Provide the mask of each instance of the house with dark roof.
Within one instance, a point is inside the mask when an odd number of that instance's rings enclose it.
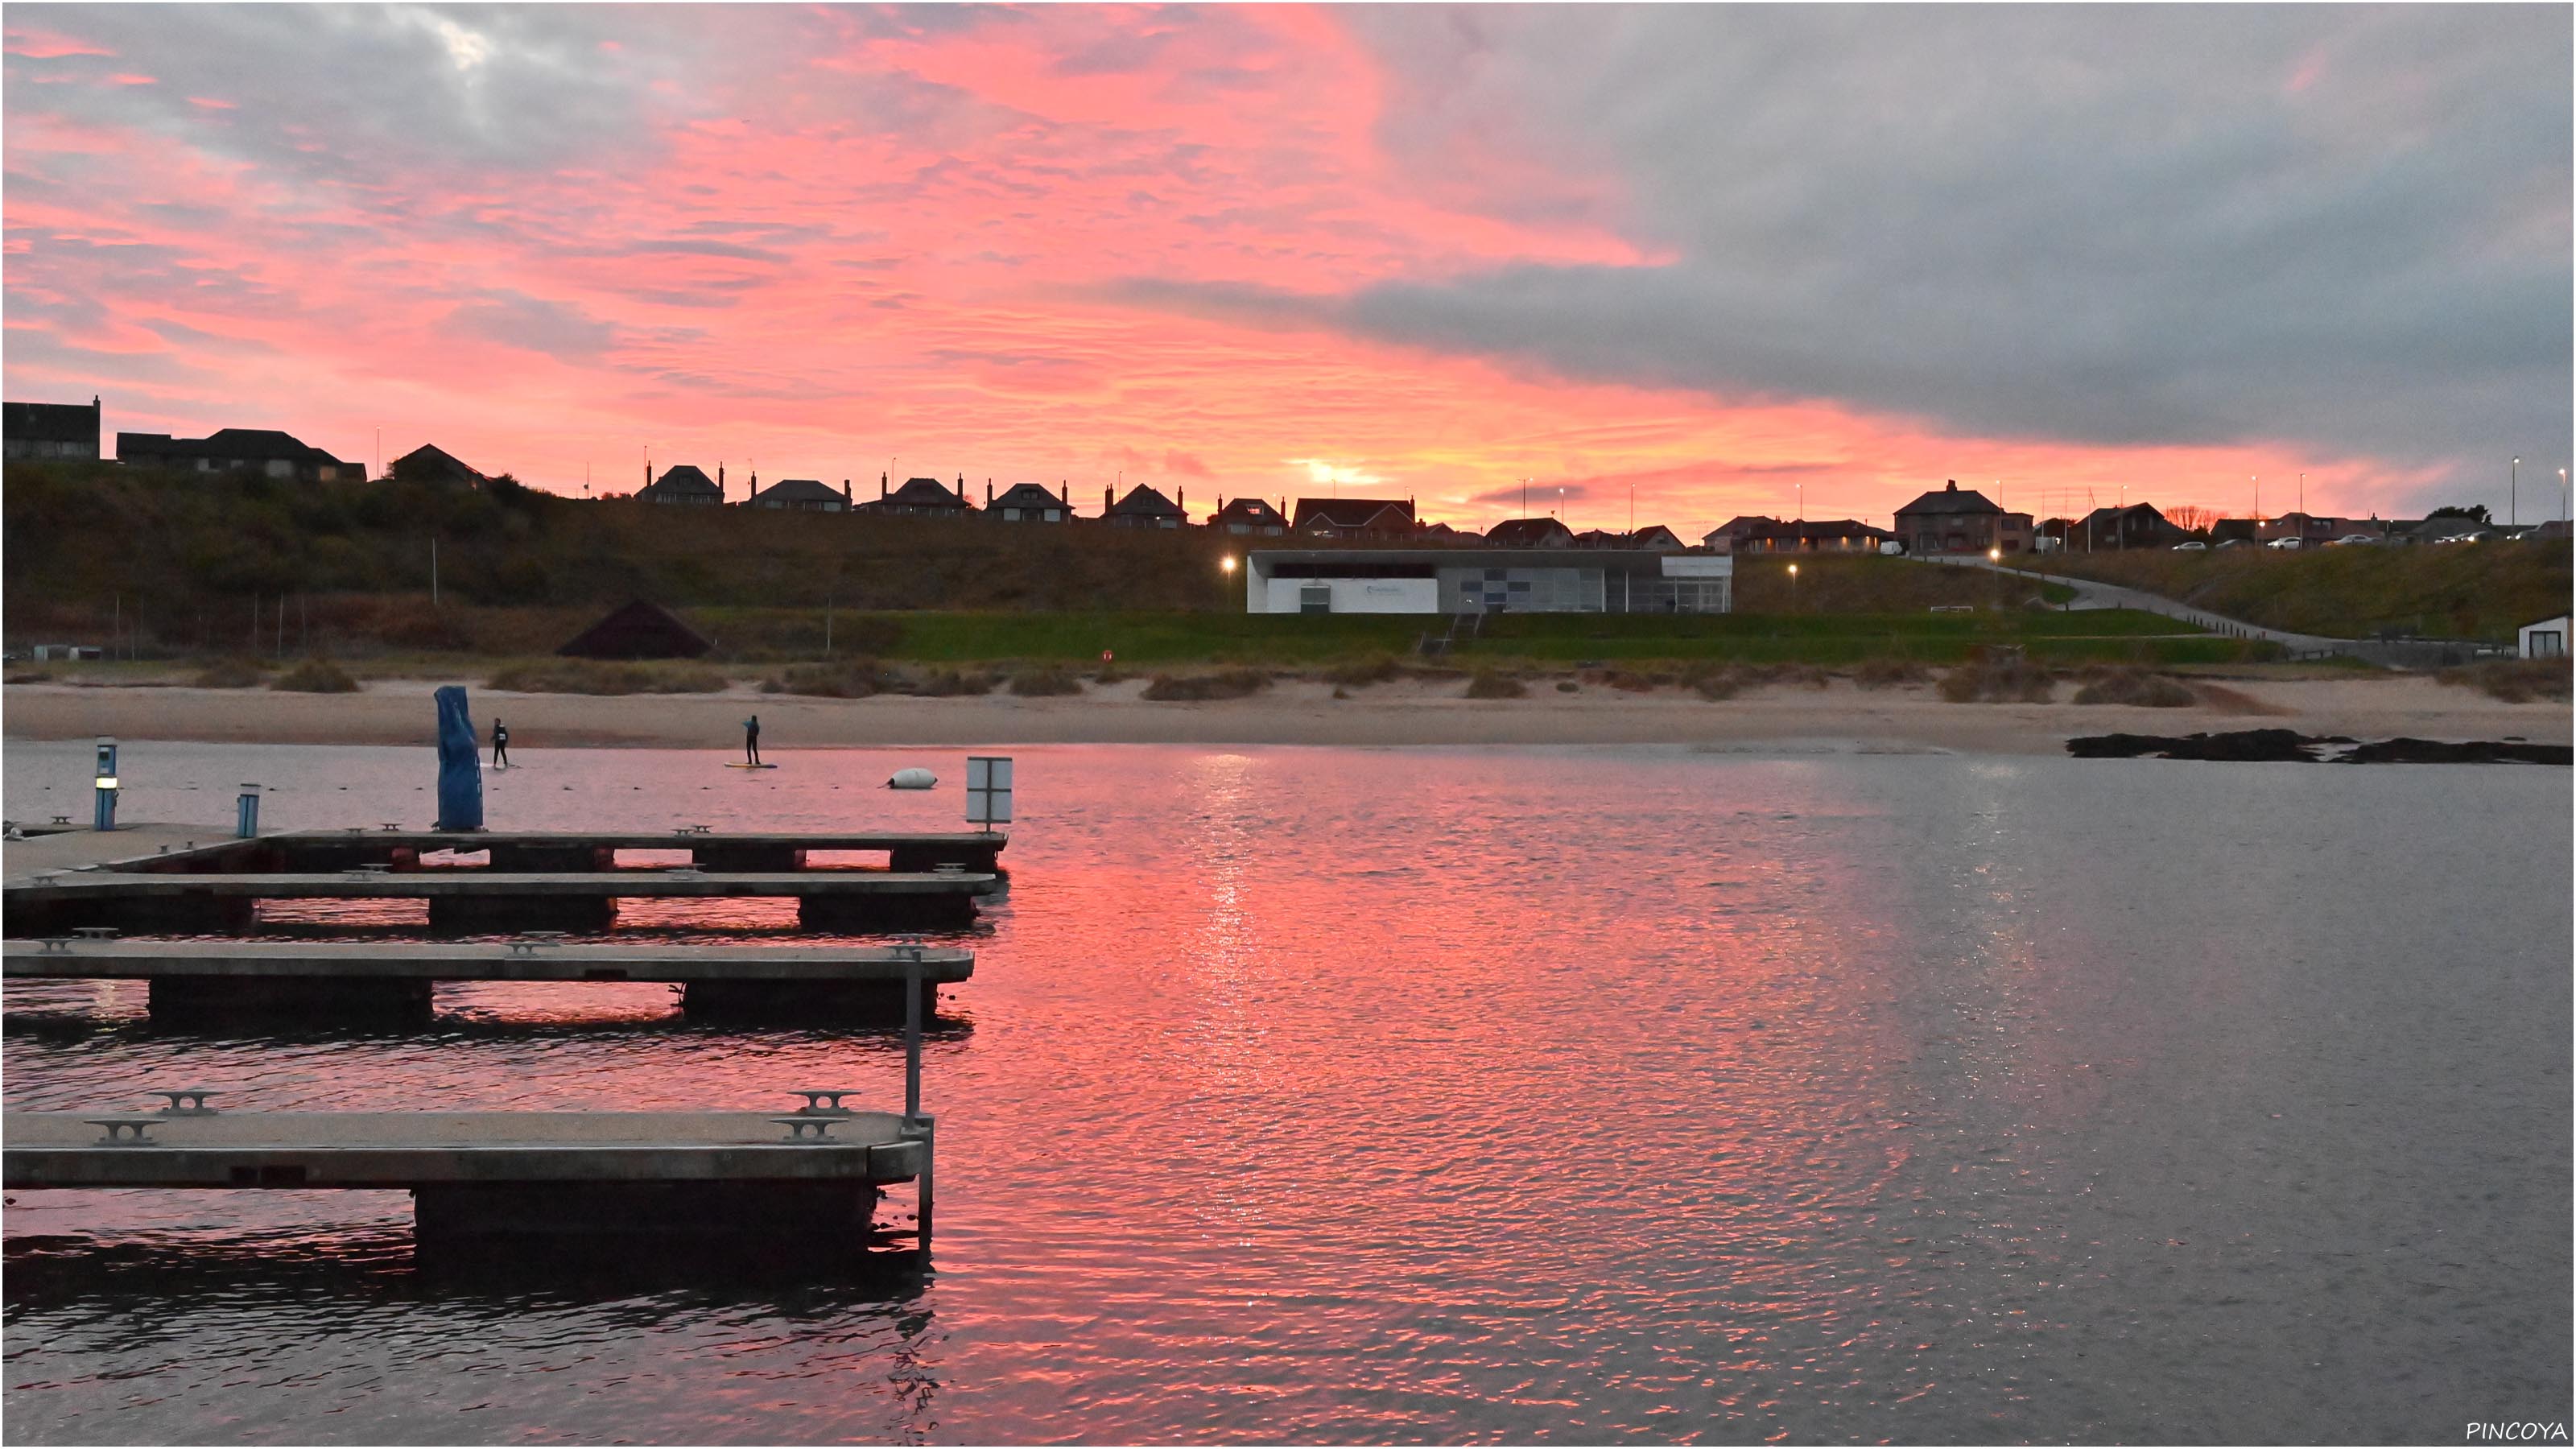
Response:
[[[100,458],[101,406],[96,395],[90,405],[11,402],[0,404],[0,455],[9,460],[96,461]]]
[[[1299,535],[1338,538],[1410,538],[1416,533],[1417,522],[1413,500],[1359,499],[1299,499],[1295,501],[1292,528]]]
[[[888,490],[890,476],[881,474],[879,498],[858,505],[855,511],[880,516],[928,517],[957,519],[966,517],[977,510],[964,492],[964,479],[961,473],[955,489],[932,477],[913,477],[899,488]]]
[[[765,489],[757,487],[755,473],[753,493],[745,506],[757,509],[826,512],[847,512],[851,502],[847,483],[837,490],[817,480],[805,479],[782,480]]]
[[[2071,521],[2065,531],[2066,547],[2078,551],[2111,550],[2143,548],[2169,548],[2190,538],[2189,532],[2171,523],[2153,505],[2143,502],[2133,506],[2096,508],[2080,519]]]
[[[1769,518],[1740,517],[1705,536],[1704,541],[1714,553],[1876,552],[1895,535],[1851,519],[1783,521]]]
[[[1650,525],[1646,528],[1627,532],[1604,530],[1589,530],[1574,536],[1574,546],[1580,548],[1619,549],[1639,549],[1668,552],[1685,552],[1687,547],[1671,530],[1660,525]]]
[[[1155,529],[1176,529],[1188,525],[1185,507],[1186,489],[1179,490],[1180,502],[1166,498],[1153,488],[1141,484],[1130,489],[1124,498],[1111,502],[1111,490],[1105,489],[1103,522],[1119,527]]]
[[[724,501],[724,489],[718,481],[710,479],[696,465],[676,465],[633,495],[636,500],[654,504],[696,506],[721,506]]]
[[[988,481],[985,510],[988,517],[1001,522],[1062,523],[1073,520],[1074,514],[1069,502],[1069,492],[1051,493],[1032,481],[1016,484],[996,498]]]
[[[434,445],[423,445],[389,464],[388,476],[398,482],[437,486],[480,488],[490,481],[489,477]]]
[[[1220,499],[1220,507],[1209,521],[1208,528],[1233,535],[1283,537],[1289,529],[1289,519],[1265,500],[1257,497],[1238,497],[1230,502]]]
[[[1946,553],[2026,552],[2031,547],[2032,521],[2030,514],[2008,512],[1976,490],[1961,490],[1953,479],[1948,481],[1944,490],[1926,493],[1895,512],[1896,536],[1909,552],[1918,555]]]
[[[310,482],[363,481],[365,469],[360,465],[343,461],[284,432],[275,430],[226,428],[201,439],[179,439],[167,434],[117,433],[117,453],[120,464],[177,469],[209,474],[248,471],[272,478]]]
[[[1729,520],[1703,536],[1702,546],[1715,553],[1733,553],[1740,541],[1777,526],[1780,520],[1766,516],[1738,516]]]
[[[1418,526],[1417,539],[1428,543],[1457,545],[1480,544],[1486,541],[1484,535],[1471,531],[1458,529],[1445,522],[1434,522]]]
[[[1563,548],[1575,546],[1574,534],[1562,523],[1553,517],[1511,519],[1498,523],[1486,531],[1485,539],[1488,546],[1500,548]]]

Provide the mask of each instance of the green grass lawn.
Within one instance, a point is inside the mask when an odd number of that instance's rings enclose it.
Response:
[[[2388,629],[2444,637],[2512,640],[2519,625],[2565,611],[2571,588],[2571,552],[2565,544],[2491,542],[2465,545],[2341,547],[2288,552],[2254,548],[2185,553],[2160,550],[2044,555],[2018,561],[2025,567],[2139,588],[2272,628],[2339,637],[2367,637]]]
[[[2264,657],[2266,649],[2190,629],[2162,616],[2128,611],[2056,612],[2017,610],[1968,613],[1647,615],[1504,614],[1490,619],[1484,636],[1461,652],[1460,660],[1561,665],[1590,660],[1721,660],[1847,663],[1880,656],[1937,663],[1963,659],[1980,646],[2022,646],[2037,658],[2210,664]],[[939,612],[844,617],[842,638],[873,633],[886,643],[874,652],[885,659],[937,663],[1047,661],[1096,666],[1104,650],[1124,669],[1198,664],[1249,664],[1305,668],[1375,654],[1410,655],[1425,632],[1445,633],[1446,621],[1422,616]],[[707,622],[738,633],[764,632],[758,619],[717,617]]]

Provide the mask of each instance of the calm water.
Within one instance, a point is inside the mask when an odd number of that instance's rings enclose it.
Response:
[[[974,935],[981,961],[926,1069],[942,1132],[940,1239],[933,1271],[844,1282],[747,1281],[664,1262],[616,1279],[423,1276],[409,1262],[407,1199],[390,1193],[20,1194],[7,1215],[6,1412],[14,1441],[1019,1440],[2457,1440],[2467,1421],[2570,1417],[2570,774],[2530,768],[2264,766],[1880,756],[1767,758],[1660,751],[1387,751],[1023,748],[1012,890]],[[781,1106],[774,1089],[828,1079],[899,1092],[900,1045],[882,1034],[689,1029],[658,987],[451,988],[426,1032],[219,1038],[149,1030],[134,987],[10,988],[5,1093],[13,1107],[109,1107],[179,1077],[239,1085],[244,1106]],[[785,752],[766,778],[718,770],[716,754],[530,751],[490,797],[494,826],[951,824],[955,759]],[[430,752],[128,745],[128,819],[226,820],[237,780],[287,782],[266,807],[273,827],[429,819]],[[84,809],[84,747],[10,746],[4,773],[10,815]],[[761,925],[718,912],[631,919],[680,935]],[[911,762],[951,776],[932,797],[867,789]]]

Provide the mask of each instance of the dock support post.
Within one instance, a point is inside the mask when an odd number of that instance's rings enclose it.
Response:
[[[549,930],[587,933],[607,930],[615,923],[616,900],[609,897],[478,895],[438,895],[428,898],[429,929],[436,934],[468,934]]]
[[[974,896],[964,890],[922,894],[849,896],[806,895],[799,900],[799,926],[804,930],[861,932],[954,929],[973,925],[979,910]]]
[[[227,976],[171,976],[150,980],[147,1011],[158,1025],[254,1019],[275,1022],[314,1020],[421,1021],[431,1016],[434,983],[426,979],[384,980],[329,977]]]
[[[922,999],[921,948],[916,944],[908,949],[912,960],[906,971],[906,1062],[904,1132],[920,1139],[924,1145],[923,1163],[916,1181],[916,1246],[926,1256],[931,1248],[935,1202],[935,1120],[920,1109],[922,1030]]]

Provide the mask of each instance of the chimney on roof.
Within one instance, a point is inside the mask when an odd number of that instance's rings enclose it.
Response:
[[[988,478],[986,493],[986,506],[988,509],[992,506],[994,498],[992,480]]]
[[[1071,510],[1069,495],[1069,480],[1060,479],[1059,492],[1059,501],[1070,516]]]
[[[846,507],[851,502],[851,483],[849,479],[845,478],[842,490]]]
[[[1186,491],[1183,487],[1177,490],[1176,508],[1185,513],[1186,509]]]
[[[886,500],[887,491],[890,474],[881,472],[880,501]]]
[[[1947,481],[1945,492],[1954,493],[1958,491],[1955,478]]]
[[[1104,518],[1114,507],[1114,496],[1112,488],[1104,486]]]

